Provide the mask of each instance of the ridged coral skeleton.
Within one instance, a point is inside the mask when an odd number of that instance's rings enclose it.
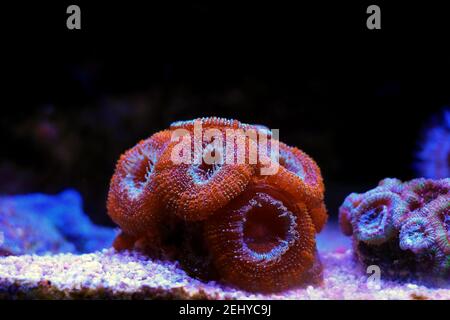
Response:
[[[396,275],[412,275],[449,276],[450,269],[450,178],[435,180],[421,178],[402,183],[399,179],[383,179],[377,187],[363,194],[354,193],[348,196],[340,208],[339,218],[342,232],[353,237],[355,253],[359,261],[365,265],[376,264],[383,267],[384,271]]]
[[[108,199],[108,214],[123,230],[114,243],[115,249],[127,249],[140,248],[151,254],[179,260],[188,271],[200,277],[213,277],[250,291],[268,292],[279,291],[298,285],[321,282],[321,265],[316,252],[315,234],[323,228],[327,215],[323,199],[324,188],[319,168],[311,158],[297,148],[290,147],[278,141],[268,128],[260,125],[244,124],[238,121],[212,117],[173,123],[169,129],[155,134],[124,153],[119,160],[111,184]],[[216,136],[225,140],[230,130],[235,130],[232,147],[219,156],[219,160],[243,157],[244,162],[231,163],[224,161],[205,163],[202,153],[218,141],[206,137],[205,129],[216,129]],[[273,174],[261,174],[261,169],[269,166],[280,168]],[[274,148],[272,142],[279,143],[280,149],[279,157],[272,157]],[[251,146],[257,149],[257,161],[251,161]],[[248,148],[241,154],[237,141],[243,141]],[[180,131],[195,138],[184,141],[182,136],[176,136]],[[249,129],[256,130],[259,140],[246,134]],[[193,154],[193,162],[186,162],[182,158]],[[173,156],[180,156],[183,161],[175,162]],[[269,142],[269,150],[265,150],[266,145],[262,141]],[[203,150],[198,158],[198,149]],[[198,133],[198,123],[202,128]]]

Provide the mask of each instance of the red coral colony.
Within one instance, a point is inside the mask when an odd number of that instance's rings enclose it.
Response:
[[[252,292],[274,292],[306,284],[320,284],[322,277],[322,268],[317,253],[315,236],[323,227],[327,219],[327,214],[323,200],[324,188],[319,168],[311,158],[299,149],[288,146],[278,141],[269,129],[259,125],[248,125],[238,121],[219,118],[202,118],[196,120],[173,123],[169,129],[157,133],[128,150],[120,157],[111,181],[107,205],[109,216],[120,226],[122,233],[115,239],[114,246],[117,250],[139,249],[156,258],[178,260],[187,272],[203,279],[217,280]],[[267,149],[273,156],[276,144],[276,157],[267,155]],[[255,161],[251,150],[256,150],[257,157]],[[209,155],[214,161],[207,161],[205,155]]]
[[[415,278],[447,278],[450,274],[450,178],[438,180],[420,178],[403,183],[397,179],[383,179],[377,187],[363,194],[350,193],[340,208],[339,217],[341,229],[345,235],[353,237],[354,251],[358,261],[365,265],[379,265],[385,275],[407,278],[411,276]]]

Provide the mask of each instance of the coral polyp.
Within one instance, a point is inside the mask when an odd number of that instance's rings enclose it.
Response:
[[[282,144],[269,129],[261,125],[244,124],[239,121],[213,117],[173,123],[168,130],[160,132],[141,142],[121,156],[111,181],[107,207],[109,215],[123,229],[113,245],[117,249],[139,249],[158,258],[162,257],[179,261],[189,273],[201,278],[218,280],[250,291],[261,292],[275,292],[301,285],[321,283],[321,264],[317,254],[315,236],[323,227],[327,219],[327,213],[323,200],[324,188],[319,168],[311,158],[299,149]],[[274,170],[266,172],[267,167]]]
[[[450,272],[450,178],[436,180],[420,178],[403,183],[396,179],[386,179],[381,181],[377,187],[363,194],[354,193],[348,196],[340,208],[339,217],[341,228],[344,234],[352,236],[357,259],[365,265],[377,264],[388,274],[400,276],[407,274],[421,277],[426,274],[430,276],[448,276]]]
[[[196,221],[205,219],[217,210],[224,206],[231,200],[244,191],[252,176],[254,169],[248,164],[226,164],[222,161],[206,163],[202,156],[198,162],[194,161],[192,164],[184,163],[176,163],[172,161],[173,153],[173,149],[177,145],[174,143],[169,145],[163,156],[157,165],[158,175],[156,179],[158,184],[157,188],[160,196],[166,204],[167,209],[185,220]],[[192,152],[194,153],[193,147],[190,147]]]
[[[162,212],[160,203],[155,190],[155,172],[154,167],[161,154],[164,147],[170,140],[170,131],[163,131],[153,135],[151,138],[142,141],[122,155],[117,164],[115,173],[111,180],[107,204],[108,213],[114,222],[121,226],[123,234],[116,239],[115,244],[116,247],[126,247],[135,243],[138,239],[148,237],[154,239],[157,232],[157,225],[160,221]]]
[[[206,225],[206,236],[208,244],[211,249],[216,267],[226,282],[240,284],[248,290],[264,292],[283,289],[303,282],[305,272],[312,267],[315,259],[315,229],[306,207],[298,203],[292,203],[280,194],[267,187],[259,188],[251,187],[221,212],[213,216]]]

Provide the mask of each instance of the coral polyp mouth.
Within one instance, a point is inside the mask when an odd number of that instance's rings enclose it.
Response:
[[[360,223],[364,225],[367,229],[373,230],[378,228],[383,218],[383,216],[387,214],[387,206],[385,205],[380,205],[370,209],[363,214],[360,219]]]
[[[142,185],[146,183],[152,171],[153,167],[153,162],[150,158],[146,158],[142,161],[134,168],[132,178],[135,185]]]
[[[194,166],[192,167],[191,172],[190,172],[194,179],[196,183],[204,183],[209,181],[220,168],[221,166],[220,164],[210,163],[212,164],[206,163],[204,160],[200,165]]]
[[[138,198],[147,184],[148,184],[152,177],[154,171],[154,167],[159,155],[159,152],[157,147],[158,139],[166,139],[167,134],[161,133],[152,140],[143,141],[133,148],[127,151],[126,155],[120,165],[121,174],[123,175],[123,181],[120,182],[127,191],[129,196]]]
[[[390,226],[392,218],[390,213],[392,209],[394,201],[392,195],[388,193],[378,193],[380,194],[375,194],[365,200],[361,204],[356,210],[355,214],[357,223],[357,227],[355,229],[357,238],[362,241],[370,243],[380,244],[394,235],[392,227]]]
[[[258,193],[250,202],[254,205],[245,213],[245,220],[243,224],[243,240],[248,249],[253,252],[256,256],[260,255],[266,258],[277,255],[276,252],[287,251],[288,243],[293,240],[296,235],[295,228],[295,215],[287,209],[281,201],[277,200],[272,197],[265,194]]]

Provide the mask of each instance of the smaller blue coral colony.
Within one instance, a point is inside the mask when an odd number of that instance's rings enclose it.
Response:
[[[67,190],[55,195],[35,194],[0,197],[0,230],[3,236],[0,245],[0,255],[40,254],[66,252],[79,253],[91,252],[110,246],[115,236],[115,231],[111,228],[103,227],[94,225],[82,209],[82,200],[80,194],[73,190]]]
[[[403,277],[431,275],[445,278],[450,275],[450,178],[435,180],[421,178],[402,183],[399,179],[388,179],[381,180],[377,187],[362,194],[352,193],[346,198],[339,211],[339,220],[343,233],[353,237],[354,252],[359,262],[366,266],[373,265],[379,265],[384,273],[398,278]]]
[[[427,178],[438,179],[450,177],[450,107],[446,107],[439,116],[438,115],[433,119],[424,133],[424,137],[417,155],[416,169],[419,176]]]

